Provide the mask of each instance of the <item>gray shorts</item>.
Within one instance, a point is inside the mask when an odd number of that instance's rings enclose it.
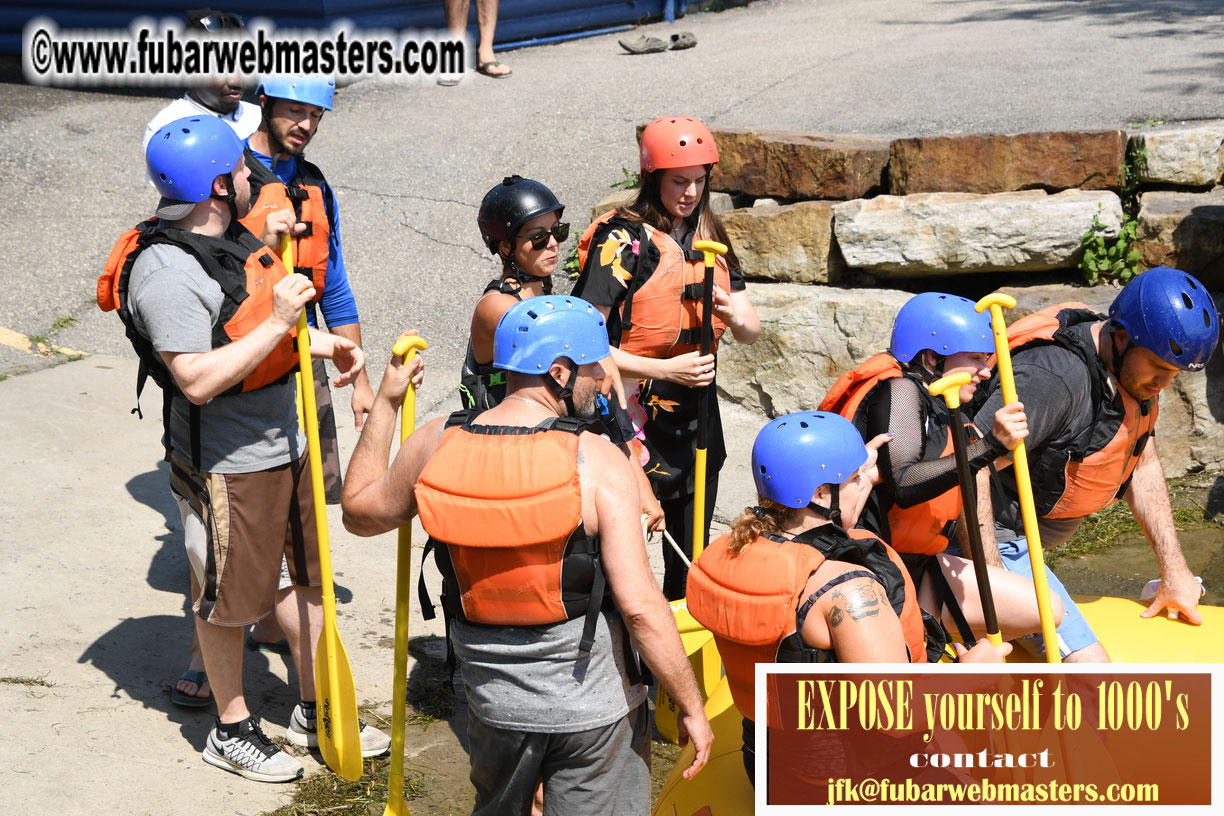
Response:
[[[597,814],[601,816],[642,816],[650,811],[650,748],[647,704],[643,703],[615,722],[604,727],[573,733],[539,733],[499,729],[487,725],[469,710],[468,723],[471,752],[471,781],[477,791],[473,816],[528,816],[537,782],[544,780],[544,816],[571,816],[575,814]]]

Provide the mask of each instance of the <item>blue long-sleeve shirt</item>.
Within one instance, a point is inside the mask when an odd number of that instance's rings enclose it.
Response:
[[[329,329],[359,322],[359,318],[354,296],[349,283],[343,258],[339,224],[338,204],[329,185],[325,182],[322,190],[329,212],[329,245],[328,260],[323,293],[317,304]],[[274,162],[272,158],[263,154],[251,147],[248,139],[247,146],[255,156],[279,178],[288,185],[297,172],[296,157]],[[309,325],[318,328],[315,310],[311,308],[306,312]]]

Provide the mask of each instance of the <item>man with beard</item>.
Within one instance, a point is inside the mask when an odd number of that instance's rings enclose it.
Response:
[[[261,119],[258,106],[240,100],[246,87],[242,77],[233,76],[214,80],[206,80],[189,90],[180,98],[163,107],[147,124],[141,148],[146,148],[152,135],[167,123],[184,117],[203,114],[218,117],[232,127],[240,139],[245,139],[255,131]],[[243,30],[244,24],[241,16],[209,9],[188,11],[185,29],[211,33],[238,32]]]
[[[340,235],[338,207],[335,196],[319,168],[306,160],[304,152],[325,112],[332,109],[335,86],[332,77],[266,77],[257,88],[262,120],[247,141],[246,164],[251,169],[252,210],[242,221],[256,235],[263,233],[270,218],[289,217],[294,226],[293,254],[295,271],[311,278],[316,294],[307,311],[308,324],[319,326],[314,305],[318,305],[328,329],[362,347],[360,319],[347,276]],[[342,484],[335,415],[324,361],[316,360],[313,367],[320,443],[322,449],[325,502],[339,504]],[[284,652],[282,637],[271,618],[256,625],[246,643],[252,649]],[[356,427],[359,431],[374,399],[365,370],[354,380],[351,404]],[[288,586],[288,569],[282,569],[281,586]]]
[[[307,310],[308,323],[313,327],[318,325],[314,304],[318,305],[328,330],[362,347],[359,316],[345,266],[340,235],[338,206],[333,192],[319,168],[306,160],[304,151],[317,130],[324,113],[332,109],[335,86],[332,77],[265,78],[257,89],[262,116],[258,129],[247,140],[246,161],[251,170],[252,210],[242,221],[254,234],[260,234],[269,215],[291,210],[295,222],[293,243],[295,271],[311,278],[316,294]],[[334,413],[324,365],[319,359],[314,368],[327,504],[340,503],[341,479]],[[365,370],[356,378],[351,403],[356,429],[360,431],[374,398]]]
[[[640,501],[630,463],[612,443],[584,429],[595,414],[597,384],[610,353],[605,323],[593,305],[574,297],[550,295],[520,301],[503,314],[494,336],[494,365],[506,371],[507,395],[495,408],[454,413],[420,427],[400,448],[388,468],[396,414],[413,372],[393,357],[350,463],[342,502],[346,529],[370,537],[409,523],[418,512],[443,576],[443,600],[453,621],[449,631],[467,693],[472,782],[476,789],[475,814],[528,813],[538,781],[542,779],[544,813],[646,813],[650,804],[650,746],[646,696],[634,646],[680,708],[680,743],[693,739],[697,752],[687,778],[707,762],[713,735],[670,610],[649,568],[639,517]]]
[[[1029,419],[1027,447],[1032,477],[1032,491],[1042,546],[1049,548],[1066,542],[1087,516],[1124,499],[1153,550],[1161,575],[1161,585],[1142,618],[1164,613],[1197,625],[1203,620],[1196,608],[1202,590],[1189,568],[1180,546],[1166,482],[1154,438],[1160,395],[1181,371],[1201,372],[1217,348],[1220,320],[1213,299],[1201,282],[1181,270],[1157,266],[1133,278],[1117,295],[1105,316],[1074,302],[1050,306],[1009,325],[1016,391]],[[1008,570],[1032,577],[1014,469],[1006,468],[993,477],[991,498],[1000,553]],[[1109,662],[1109,655],[1056,575],[1046,569],[1050,591],[1060,596],[1067,613],[1058,629],[1059,647],[1065,662]],[[993,377],[977,417],[991,418],[1004,402],[999,377]],[[1040,648],[1030,635],[1025,644]]]
[[[289,639],[303,701],[293,712],[294,725],[314,703],[314,646],[322,627],[318,546],[304,437],[297,423],[293,374],[298,365],[294,337],[299,313],[315,293],[308,278],[288,273],[265,243],[275,243],[275,232],[256,238],[237,221],[250,208],[250,191],[241,142],[230,127],[213,116],[195,116],[174,121],[155,133],[145,154],[149,173],[162,197],[154,219],[124,233],[111,254],[99,286],[100,306],[118,309],[145,372],[162,386],[171,487],[182,513],[188,558],[199,589],[193,600],[196,630],[219,713],[203,752],[204,762],[258,781],[284,782],[302,775],[302,764],[269,741],[245,704],[242,686],[242,628],[274,610]],[[350,340],[312,329],[310,346],[315,356],[333,359],[343,384],[352,381],[363,368],[362,351]],[[362,748],[385,750],[389,740],[381,732],[362,726]],[[276,589],[282,558],[287,558],[293,587]]]

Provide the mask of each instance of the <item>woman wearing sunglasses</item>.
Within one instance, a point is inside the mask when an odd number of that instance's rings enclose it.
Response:
[[[712,240],[729,245],[725,232],[709,205],[708,179],[719,156],[712,134],[702,122],[689,116],[667,116],[649,123],[641,136],[641,183],[634,201],[596,220],[579,241],[579,260],[582,272],[573,292],[599,307],[607,322],[616,365],[626,377],[642,381],[630,412],[643,423],[644,447],[643,464],[664,510],[667,528],[689,556],[692,547],[696,428],[701,394],[708,398],[709,430],[705,492],[706,530],[715,505],[719,470],[726,456],[717,401],[712,387],[715,377],[717,340],[728,328],[738,343],[752,344],[761,332],[759,320],[747,294],[733,248],[718,262],[714,277],[712,354],[700,355],[701,290],[705,275],[703,254],[692,250],[693,240]],[[664,593],[670,601],[685,596],[686,564],[668,547],[664,547]]]
[[[503,261],[501,275],[486,286],[472,317],[470,338],[461,378],[460,394],[464,408],[488,409],[499,403],[505,396],[504,373],[492,366],[494,332],[503,314],[521,299],[552,293],[551,277],[557,265],[559,246],[569,236],[569,224],[560,221],[565,208],[547,187],[539,182],[516,175],[507,177],[485,195],[477,216],[483,243]]]

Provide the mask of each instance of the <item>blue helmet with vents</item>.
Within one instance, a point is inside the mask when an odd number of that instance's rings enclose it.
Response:
[[[1149,350],[1166,362],[1188,371],[1202,370],[1213,353],[1219,336],[1219,316],[1212,298],[1201,283],[1191,275],[1176,269],[1162,266],[1153,268],[1132,279],[1115,298],[1109,309],[1108,316],[1126,331],[1132,343]]]
[[[791,414],[772,420],[757,435],[752,452],[752,471],[757,491],[760,496],[787,507],[800,508],[808,506],[817,488],[826,484],[840,484],[850,478],[867,461],[868,452],[860,434],[853,424],[838,414],[821,411],[806,411]]]
[[[965,298],[945,293],[930,292],[916,295],[903,305],[895,319],[889,350],[900,362],[909,362],[924,350],[929,349],[942,356],[963,352],[986,353],[995,351],[990,314],[976,312],[974,302]]]
[[[603,317],[591,303],[573,296],[548,295],[525,299],[515,304],[502,315],[495,332],[493,365],[500,369],[529,374],[545,374],[556,359],[564,357],[581,367],[610,357],[609,341]]]

